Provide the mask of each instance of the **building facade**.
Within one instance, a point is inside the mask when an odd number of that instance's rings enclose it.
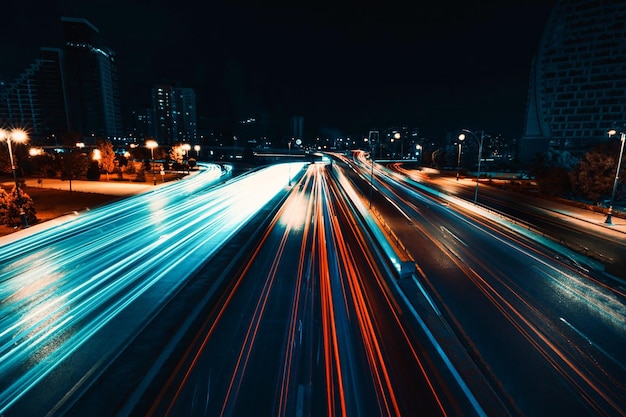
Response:
[[[177,87],[166,85],[157,85],[152,88],[152,99],[154,114],[155,134],[155,138],[159,144],[168,145],[173,145],[177,143],[198,143],[197,127],[196,96],[194,90],[190,88]]]
[[[532,64],[524,134],[520,143],[520,160],[530,162],[539,153],[549,148],[569,151],[574,155],[581,154],[600,141],[607,139],[607,131],[614,126],[623,124],[626,120],[626,2],[603,0],[558,0],[549,18],[538,49]]]
[[[110,49],[101,45],[99,30],[84,18],[61,17],[65,43],[64,48],[64,69],[69,119],[72,130],[79,132],[85,136],[112,137],[122,135],[122,126],[116,61],[115,54]]]
[[[155,113],[151,107],[147,108],[136,109],[130,112],[130,118],[128,123],[130,132],[129,133],[130,137],[123,140],[123,143],[129,142],[132,143],[142,143],[149,138],[156,138],[156,132]]]
[[[60,48],[40,48],[40,57],[32,64],[11,84],[2,93],[0,100],[0,119],[7,125],[23,127],[27,129],[31,138],[43,144],[55,144],[68,131],[80,133],[85,138],[105,137],[111,138],[122,134],[121,114],[115,54],[109,49],[99,44],[99,30],[85,19],[79,18],[61,17],[65,45]]]

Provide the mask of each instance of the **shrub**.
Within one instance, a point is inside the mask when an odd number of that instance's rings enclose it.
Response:
[[[4,189],[0,187],[0,224],[6,224],[6,215],[8,208],[8,204],[9,204],[8,200],[9,198],[8,194]]]
[[[136,173],[134,181],[137,182],[145,182],[146,180],[146,173],[142,166]]]
[[[22,218],[21,218],[17,195],[17,191],[15,187],[13,187],[12,191],[8,194],[6,200],[6,209],[4,215],[4,224],[14,227],[22,225]],[[22,190],[20,190],[20,195],[22,203],[22,207],[25,213],[29,225],[37,223],[36,211],[32,200],[30,196]]]

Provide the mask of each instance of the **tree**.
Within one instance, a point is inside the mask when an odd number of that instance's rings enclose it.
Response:
[[[174,161],[175,163],[182,164],[184,159],[185,154],[185,150],[183,148],[181,144],[177,144],[173,146],[172,147],[169,153],[169,155],[170,159]]]
[[[13,157],[13,161],[20,171],[22,170],[21,163],[22,162],[28,159],[28,148],[26,144],[14,141],[11,142]],[[8,147],[7,140],[0,140],[0,172],[8,174],[12,173],[12,167]]]
[[[568,173],[562,166],[553,166],[547,168],[543,173],[543,175],[540,180],[537,180],[537,186],[540,194],[546,196],[563,196],[569,194],[571,191],[571,185]]]
[[[9,174],[12,172],[8,149],[6,142],[0,142],[0,172],[7,174]]]
[[[31,157],[31,159],[35,174],[43,178],[54,178],[56,175],[55,164],[56,166],[55,156],[50,154],[46,152],[42,152],[41,154],[35,155]]]
[[[431,157],[431,166],[435,168],[442,168],[445,164],[447,152],[443,149],[441,148],[437,148],[432,152]]]
[[[99,165],[99,161],[95,160],[96,161],[88,161],[88,168],[86,172],[86,177],[88,180],[97,181],[100,179],[101,174],[101,170]]]
[[[0,187],[0,224],[6,224],[6,215],[8,208],[9,203],[8,198],[9,200],[8,194],[4,189]]]
[[[117,173],[119,179],[122,180],[123,178],[123,174],[129,164],[128,158],[124,155],[122,155],[116,154],[116,157],[114,163],[115,167],[113,172]]]
[[[61,178],[70,181],[70,191],[72,191],[72,187],[71,180],[83,178],[86,176],[89,166],[89,162],[87,156],[82,150],[82,148],[77,148],[78,144],[82,143],[82,136],[79,132],[71,131],[63,134],[61,141],[63,150],[58,154],[60,162]]]
[[[134,161],[129,161],[126,166],[124,171],[130,175],[137,173],[136,164]]]
[[[603,143],[586,153],[570,174],[570,180],[572,183],[574,192],[578,195],[586,199],[596,202],[607,199],[610,197],[614,183],[617,160],[616,155],[618,151],[612,152],[611,144]],[[619,184],[623,185],[624,182],[622,177]]]
[[[115,163],[116,157],[112,143],[107,140],[98,139],[97,144],[97,148],[99,151],[99,165],[101,170],[107,174],[107,180],[109,180],[109,174],[115,171],[116,165]]]
[[[15,186],[5,199],[6,203],[6,207],[4,215],[4,224],[15,227],[22,224],[21,212],[18,201],[17,190]],[[30,196],[22,190],[20,190],[20,195],[22,203],[22,208],[25,212],[28,224],[33,224],[37,222],[36,211],[32,200]]]
[[[539,191],[542,195],[557,196],[561,196],[571,192],[570,178],[568,174],[579,161],[569,152],[550,148],[542,154],[539,154],[531,167],[531,173],[537,182]]]
[[[143,166],[138,170],[137,169],[136,173],[134,181],[139,182],[145,182],[146,180],[146,171]]]
[[[61,156],[61,173],[62,179],[67,179],[69,180],[82,178],[86,176],[89,166],[89,162],[86,156],[82,151],[78,151],[75,147],[65,149]]]

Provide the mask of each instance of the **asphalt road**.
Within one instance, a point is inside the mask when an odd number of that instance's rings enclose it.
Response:
[[[624,293],[608,286],[595,275],[563,261],[546,247],[541,249],[523,235],[508,232],[471,211],[469,206],[437,198],[427,199],[414,189],[377,180],[377,190],[373,195],[373,205],[399,240],[407,256],[414,260],[421,281],[400,280],[400,285],[407,293],[415,291],[420,284],[427,286],[467,351],[513,414],[527,415],[567,413],[574,415],[595,415],[621,409],[624,365],[620,360],[620,348],[624,342]],[[262,320],[252,307],[258,306],[259,294],[270,277],[280,240],[277,236],[256,261],[264,265],[248,276],[249,290],[232,295],[241,298],[235,305],[231,318],[220,324],[223,337],[219,338],[207,365],[193,376],[192,390],[185,393],[184,405],[202,407],[219,377],[217,368],[228,369],[247,401],[254,400],[254,376],[248,383],[240,366],[211,361],[225,356],[218,353],[230,350],[235,357],[242,352],[255,370],[251,375],[268,373],[275,376],[278,369],[287,369],[282,356],[274,362],[262,363],[268,351],[285,353],[284,345],[276,344],[281,340],[299,340],[297,320],[282,321],[289,324],[283,332],[285,338],[276,340],[269,336],[273,330],[260,332],[261,328],[275,329],[281,320],[275,320],[285,306],[273,302],[269,321]],[[127,218],[131,223],[157,230],[162,241],[169,245],[182,233],[193,233],[202,224],[208,234],[232,221],[239,224],[244,221],[220,216],[219,202],[198,196],[196,209],[184,203],[189,215],[176,219],[184,207],[180,207],[166,215],[164,195],[151,187],[152,193],[139,190],[131,192],[156,196],[132,211],[138,218]],[[28,327],[20,337],[25,341],[48,337],[40,332],[53,317],[36,313],[56,312],[64,317],[64,310],[51,305],[63,297],[44,297],[48,290],[30,291],[35,287],[25,286],[23,302],[34,307],[28,310],[34,327]],[[76,247],[65,252],[48,247],[52,253],[80,251],[84,246],[93,250],[79,261],[92,262],[100,268],[115,260],[99,258],[98,242],[110,242],[114,232],[117,241],[136,246],[131,239],[141,239],[143,232],[127,233],[101,224],[90,228],[86,234],[89,244],[75,240]],[[124,402],[111,383],[105,392],[99,391],[104,385],[85,387],[89,393],[74,405],[65,397],[56,407],[95,415],[99,412],[109,413],[105,407]],[[121,382],[99,367],[98,354],[107,361],[128,359],[137,354],[137,345],[117,359],[108,357],[121,347],[94,344],[91,350],[71,357],[95,365],[91,372]],[[622,224],[616,219],[614,226],[603,226],[601,219],[561,212],[561,208],[551,208],[552,212],[587,224],[591,228],[602,227],[609,236],[620,236]],[[286,272],[267,288],[276,288],[275,294],[264,299],[290,300],[296,291]],[[68,263],[58,269],[58,277],[51,277],[47,288],[57,291],[71,281],[80,282],[69,278],[73,267],[79,273],[78,264]],[[358,246],[358,241],[347,236],[340,238],[351,222],[347,218],[339,228],[326,228],[330,242],[350,242],[350,247]],[[344,312],[335,319],[346,335],[346,317],[356,314],[357,292],[352,292]],[[80,323],[75,322],[57,334],[50,347],[81,333]],[[161,265],[179,265],[175,251],[170,247],[154,255]],[[115,319],[129,336],[139,324],[131,322],[121,325],[125,317],[138,319],[137,311],[130,309]],[[53,375],[56,381],[81,379],[80,368],[60,367],[62,373]],[[130,391],[134,381],[141,386],[146,371],[133,373],[130,366],[122,374],[130,378],[122,382]],[[343,262],[330,262],[327,266],[344,268],[338,276],[349,276],[350,269],[369,262],[366,254],[349,267]],[[150,262],[136,261],[137,277],[159,275]],[[179,268],[159,284],[157,290],[171,288],[181,276]],[[62,397],[68,384],[58,384],[54,390],[35,391],[56,398]],[[335,346],[347,364],[352,343],[347,340]],[[9,369],[13,375],[39,366],[35,361],[22,361],[25,367]],[[320,259],[338,259],[339,245],[320,254]],[[338,360],[330,368],[337,382],[344,371]],[[388,365],[395,368],[392,377],[401,379],[403,362],[392,362]],[[451,358],[458,357],[458,346],[452,343],[443,345]],[[259,334],[259,354],[246,337],[251,333]],[[194,253],[183,270],[192,269],[202,255]],[[83,315],[105,317],[106,309],[98,307]],[[367,181],[364,175],[358,183],[364,197],[369,193]],[[288,261],[278,268],[294,268],[294,252],[289,252]],[[3,297],[3,312],[16,301],[14,296]],[[76,318],[88,304],[77,304],[71,310]],[[318,329],[303,335],[319,342],[312,334],[333,335]],[[150,341],[151,345],[163,343],[169,334],[162,328],[161,339]],[[274,386],[268,383],[260,392],[266,392],[261,399],[266,400]],[[19,275],[19,266],[11,264],[5,272]],[[446,187],[462,187],[462,184],[441,179]],[[208,200],[217,205],[212,213],[206,213]],[[31,410],[35,403],[28,404],[25,396],[21,406]],[[340,287],[328,286],[327,292],[340,293]],[[373,311],[381,310],[384,304],[372,303]],[[27,347],[29,343],[18,343],[15,352]],[[94,297],[102,297],[97,288],[90,288]],[[251,329],[243,324],[256,322],[260,327]],[[340,298],[326,298],[325,303],[340,302]],[[332,397],[340,397],[341,390],[332,389]],[[230,410],[238,409],[233,402],[225,401]],[[333,216],[325,215],[325,224],[331,224]],[[386,338],[397,339],[399,333],[390,333]],[[114,291],[117,285],[112,282],[106,291]],[[158,305],[158,294],[154,293],[154,303],[142,303]],[[208,250],[203,240],[196,247]],[[20,361],[3,361],[4,367]],[[334,350],[320,345],[320,350],[328,352]],[[177,306],[181,309],[189,307],[181,301]],[[277,234],[284,233],[285,228],[275,228]],[[16,243],[15,236],[3,244]],[[341,285],[345,288],[351,285],[349,279]],[[247,317],[243,312],[245,307],[251,308]],[[302,228],[309,220],[301,218]],[[195,237],[184,242],[193,245]],[[233,325],[242,331],[232,333]],[[431,310],[420,310],[426,317]],[[366,269],[356,275],[367,276]],[[140,217],[149,213],[149,221]],[[3,280],[13,286],[15,280]],[[186,230],[187,221],[194,226]],[[385,347],[389,352],[399,348]],[[7,294],[15,292],[7,286]],[[352,392],[359,391],[354,384]],[[312,252],[301,248],[299,252]],[[319,270],[312,275],[322,275]],[[231,339],[238,334],[241,339]]]
[[[531,232],[476,206],[454,198],[452,193],[423,192],[420,186],[385,171],[380,167],[375,170],[375,192],[371,195],[372,207],[398,244],[417,263],[418,281],[429,288],[442,312],[469,353],[513,415],[619,415],[626,402],[624,395],[625,367],[620,355],[621,346],[626,340],[624,320],[626,294],[622,281],[606,275],[601,269],[588,271],[569,261],[566,248],[553,246],[553,240]],[[356,168],[352,177],[366,199],[369,191],[370,166]],[[608,228],[608,234],[621,233]],[[457,187],[453,178],[451,187]]]

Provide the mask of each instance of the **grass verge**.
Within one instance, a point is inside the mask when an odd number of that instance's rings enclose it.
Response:
[[[30,196],[33,201],[38,221],[37,223],[41,223],[61,216],[70,212],[91,209],[116,201],[124,197],[119,196],[90,193],[31,187],[25,187],[23,191]],[[0,225],[0,236],[11,234],[20,229],[4,225]],[[4,191],[10,192],[9,188]]]

